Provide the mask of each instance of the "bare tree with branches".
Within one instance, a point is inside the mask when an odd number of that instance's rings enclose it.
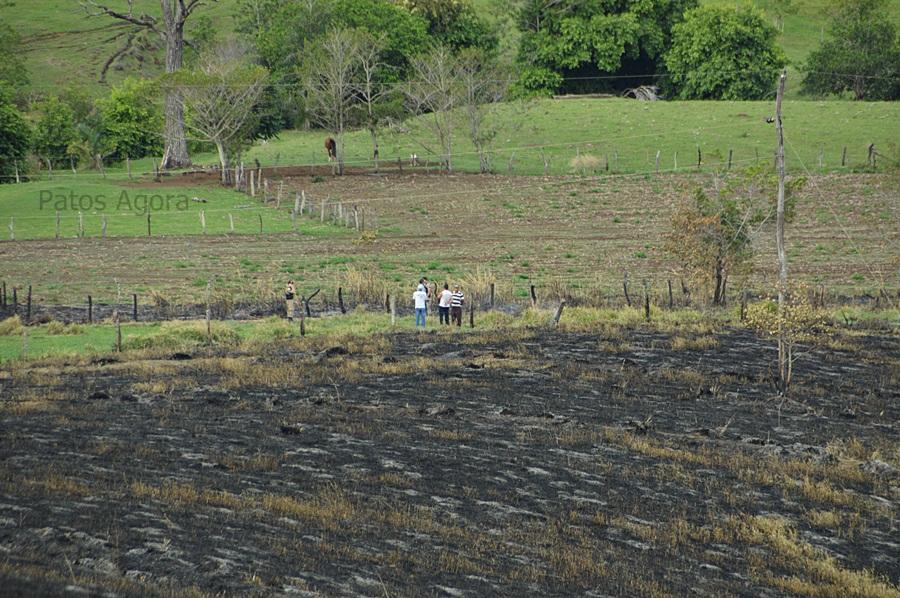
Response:
[[[222,184],[230,184],[230,158],[247,142],[253,110],[264,90],[267,74],[266,70],[249,62],[245,48],[237,42],[228,42],[214,47],[200,56],[198,68],[192,71],[183,71],[173,77],[174,86],[178,89],[188,113],[186,124],[189,129],[216,146],[222,173]]]
[[[364,33],[360,35],[359,60],[359,82],[357,86],[357,91],[365,112],[364,117],[365,125],[371,136],[373,147],[373,159],[376,171],[379,167],[379,146],[378,135],[382,122],[382,117],[379,113],[379,104],[385,95],[391,92],[391,88],[380,81],[380,76],[387,67],[380,57],[384,44],[384,38],[374,36],[368,33]]]
[[[491,117],[506,94],[510,83],[509,78],[504,76],[498,62],[478,49],[468,49],[460,53],[455,62],[454,69],[455,76],[461,87],[460,100],[470,140],[478,153],[481,173],[488,173],[491,168],[488,148],[498,134],[498,130],[491,121]]]
[[[423,121],[438,140],[442,164],[447,171],[452,171],[452,155],[454,128],[453,110],[458,104],[461,93],[455,70],[456,60],[450,50],[442,46],[438,46],[426,54],[412,59],[412,78],[408,83],[405,90],[409,106],[414,114],[425,115]]]
[[[166,52],[165,65],[166,73],[174,73],[181,69],[183,62],[185,43],[184,31],[186,22],[197,9],[210,2],[215,2],[219,0],[160,0],[162,20],[146,13],[136,14],[134,10],[134,0],[127,0],[127,11],[117,10],[95,0],[78,0],[90,17],[106,16],[118,20],[123,26],[133,30],[126,37],[126,50],[134,41],[138,30],[146,30],[158,35],[165,44]],[[170,89],[165,98],[165,147],[161,165],[164,169],[185,167],[191,164],[186,141],[183,105],[177,89]],[[124,52],[120,49],[112,58]]]
[[[351,107],[358,101],[357,89],[358,73],[360,68],[361,44],[359,32],[348,29],[333,29],[320,40],[316,42],[307,54],[302,67],[304,86],[307,92],[307,107],[312,120],[333,134],[336,144],[336,156],[335,165],[337,174],[343,175],[344,169],[344,134],[350,120]]]

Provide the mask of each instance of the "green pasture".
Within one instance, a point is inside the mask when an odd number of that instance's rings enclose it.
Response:
[[[725,170],[730,152],[733,168],[745,167],[758,161],[773,162],[775,143],[775,127],[765,121],[775,110],[772,102],[687,101],[671,102],[640,102],[623,99],[546,100],[500,104],[491,119],[499,134],[491,148],[494,172],[533,175],[544,173],[544,156],[549,158],[549,174],[654,173],[658,151],[660,172],[697,170],[698,147],[701,153],[701,169]],[[900,137],[900,104],[887,102],[813,101],[786,101],[783,108],[788,168],[793,172],[848,170],[866,163],[868,145],[874,143],[883,154],[897,154],[891,147]],[[246,153],[245,161],[257,159],[265,166],[327,163],[323,143],[326,134],[320,131],[287,131],[264,145],[257,145]],[[384,132],[379,150],[383,166],[396,168],[397,157],[408,166],[411,154],[436,166],[440,152],[422,118],[409,121],[403,132]],[[346,164],[371,167],[372,145],[367,131],[356,131],[346,134]],[[455,170],[478,171],[479,160],[461,125],[456,131],[452,161]],[[586,170],[573,165],[574,158],[588,154],[596,158],[596,165]],[[213,154],[195,156],[198,162],[214,162]],[[840,167],[844,146],[847,150],[846,167]]]
[[[264,234],[292,231],[290,211],[293,207],[293,197],[283,201],[279,210],[272,203],[265,207],[259,199],[215,185],[191,187],[156,185],[134,186],[112,173],[105,179],[95,173],[87,172],[79,175],[57,176],[52,180],[42,180],[19,184],[0,185],[0,222],[3,239],[10,239],[13,232],[16,240],[55,237],[58,211],[60,238],[79,237],[79,212],[86,237],[101,237],[103,218],[107,221],[107,237],[134,237],[147,235],[147,216],[149,212],[152,236],[202,235],[200,212],[204,211],[207,234],[229,234],[234,222],[234,234],[256,234],[260,232],[260,218]],[[340,229],[311,218],[297,218],[298,228],[302,234],[317,236],[339,234]]]

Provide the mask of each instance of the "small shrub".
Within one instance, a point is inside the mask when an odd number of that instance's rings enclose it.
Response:
[[[21,335],[23,331],[23,326],[19,316],[13,316],[0,322],[0,336],[10,336]]]

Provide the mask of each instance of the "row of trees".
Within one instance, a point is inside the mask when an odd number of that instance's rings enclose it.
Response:
[[[525,0],[517,23],[522,34],[518,57],[523,69],[519,84],[523,91],[537,93],[614,91],[656,81],[667,97],[682,99],[759,99],[773,96],[777,74],[787,61],[777,42],[778,29],[767,21],[762,12],[748,5],[737,9],[712,5],[699,6],[698,0],[624,0],[620,2],[570,2],[554,0]],[[814,95],[852,93],[856,99],[900,99],[900,38],[887,10],[887,0],[834,0],[829,10],[831,20],[829,35],[800,68],[805,72],[803,92]],[[776,25],[783,28],[784,15],[794,11],[790,0],[772,2]]]
[[[228,184],[230,168],[247,146],[261,136],[266,115],[265,94],[270,85],[270,73],[256,62],[251,49],[241,40],[234,39],[212,44],[193,57],[188,66],[155,81],[128,79],[111,89],[109,96],[96,100],[71,90],[30,106],[34,125],[29,125],[7,96],[4,101],[6,121],[3,135],[16,139],[0,150],[8,181],[15,169],[21,174],[26,153],[32,152],[46,168],[74,165],[102,168],[104,163],[160,155],[165,137],[164,98],[178,96],[184,114],[185,138],[196,144],[208,144],[216,149],[224,182]],[[348,128],[362,126],[371,133],[373,158],[378,162],[380,133],[387,126],[404,130],[398,115],[425,115],[422,134],[412,134],[426,152],[438,156],[446,169],[451,170],[454,137],[461,124],[478,152],[483,172],[490,169],[490,144],[496,136],[500,120],[490,118],[509,87],[509,76],[492,53],[478,48],[465,48],[455,52],[440,44],[410,59],[408,80],[393,81],[391,66],[385,59],[385,36],[374,36],[365,29],[334,28],[307,46],[305,58],[297,72],[299,94],[303,95],[306,114],[314,124],[330,132],[337,142],[337,172],[344,173],[344,133]]]

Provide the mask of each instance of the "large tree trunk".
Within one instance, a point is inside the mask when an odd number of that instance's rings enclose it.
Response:
[[[221,181],[223,185],[229,185],[231,181],[230,165],[227,152],[224,145],[220,140],[215,142],[219,158],[221,171]]]
[[[161,165],[162,169],[180,168],[190,166],[191,162],[188,151],[185,132],[183,104],[179,93],[175,90],[168,90],[165,101],[165,149]],[[182,67],[184,47],[184,18],[181,12],[180,3],[176,2],[173,12],[169,0],[161,0],[161,4],[166,31],[166,73],[174,73]]]

